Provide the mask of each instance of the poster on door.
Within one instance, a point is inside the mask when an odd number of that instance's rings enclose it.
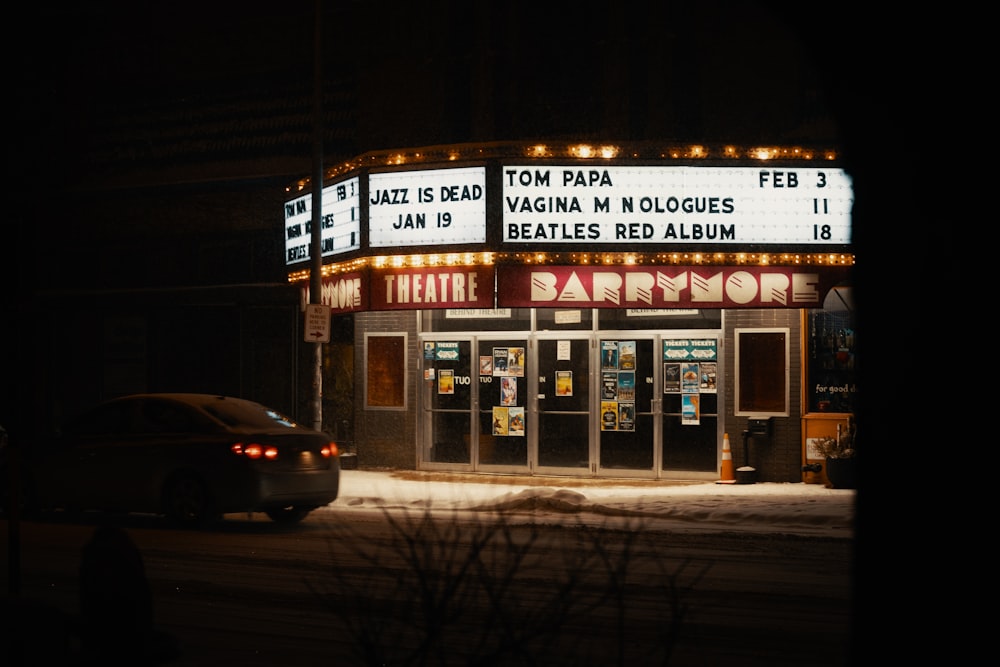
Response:
[[[525,426],[524,407],[510,407],[508,410],[508,416],[509,420],[508,427],[508,436],[525,436]]]
[[[681,392],[684,394],[695,393],[699,393],[700,382],[699,363],[681,363]]]
[[[675,362],[667,362],[663,364],[663,391],[665,394],[674,393],[680,393],[681,387],[681,379],[680,364]]]
[[[501,394],[500,401],[500,405],[509,407],[517,405],[517,379],[513,377],[501,377],[500,390]]]
[[[492,410],[493,418],[492,434],[495,436],[511,436],[513,437],[525,435],[525,416],[524,407],[513,406],[509,407],[499,406],[494,406]]]
[[[636,393],[635,382],[635,371],[619,371],[617,381],[617,400],[622,401],[634,401]]]
[[[494,436],[507,436],[509,432],[509,407],[494,406],[492,411],[493,413],[493,425],[492,432]]]
[[[618,343],[619,349],[619,370],[630,370],[634,371],[636,368],[636,341],[621,341]]]
[[[601,431],[613,431],[618,430],[618,422],[619,418],[618,411],[618,401],[601,401]]]
[[[562,371],[555,371],[556,381],[556,395],[569,397],[573,396],[573,371],[566,370]]]
[[[611,371],[602,371],[601,392],[601,396],[602,400],[617,400],[618,382],[618,376],[617,372]]]
[[[524,371],[525,347],[495,347],[493,350],[492,374],[496,377],[524,377]]]
[[[687,425],[700,425],[700,395],[696,394],[682,394],[682,424]]]
[[[717,393],[717,362],[702,362],[700,365],[700,384],[699,388],[701,393]]]
[[[602,352],[601,353],[601,366],[602,370],[618,370],[618,346],[617,341],[601,341]]]
[[[635,402],[618,402],[618,431],[635,431]]]
[[[451,395],[455,393],[454,371],[451,369],[441,369],[438,375],[438,394]]]

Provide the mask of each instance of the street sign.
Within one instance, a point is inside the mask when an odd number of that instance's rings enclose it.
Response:
[[[329,343],[330,339],[331,319],[329,306],[322,304],[307,304],[305,314],[304,340],[307,342],[322,343]]]

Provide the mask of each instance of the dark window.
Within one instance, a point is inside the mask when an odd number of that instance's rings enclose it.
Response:
[[[737,374],[736,379],[736,415],[765,415],[788,416],[788,329],[737,329],[735,333]]]
[[[366,408],[405,408],[406,365],[406,335],[375,335],[366,336]]]
[[[142,432],[166,434],[171,433],[191,433],[203,429],[204,425],[196,416],[189,407],[166,400],[151,399],[143,402],[140,417],[138,430]]]
[[[824,309],[809,310],[806,325],[808,333],[807,377],[806,389],[807,409],[812,412],[853,413],[855,409],[857,386],[856,359],[856,340],[851,289],[843,286],[833,288],[824,303]]]
[[[114,433],[127,433],[132,431],[133,427],[134,402],[130,401],[115,401],[101,406],[79,418],[69,426],[69,431],[80,435],[98,435]]]

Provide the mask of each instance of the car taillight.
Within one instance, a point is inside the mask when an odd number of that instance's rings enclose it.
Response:
[[[278,457],[278,449],[273,446],[266,446],[255,443],[247,444],[241,443],[237,443],[231,446],[231,451],[236,454],[245,456],[252,460],[262,459],[273,460]]]
[[[339,451],[337,446],[335,442],[331,442],[320,449],[321,453],[324,458],[328,458],[332,456],[339,456]]]

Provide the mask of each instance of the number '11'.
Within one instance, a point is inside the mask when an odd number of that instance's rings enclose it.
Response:
[[[824,198],[822,199],[814,198],[813,201],[814,214],[829,214],[828,203],[828,199]]]

